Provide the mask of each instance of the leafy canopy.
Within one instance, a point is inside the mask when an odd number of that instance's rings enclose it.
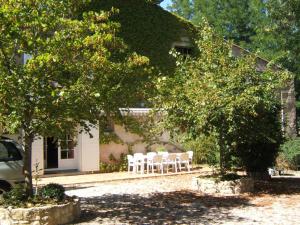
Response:
[[[242,0],[171,0],[172,4],[169,6],[169,10],[191,21],[197,26],[202,21],[202,17],[205,17],[218,34],[230,40],[234,40],[234,42],[248,49],[254,50],[258,36],[258,32],[261,27],[268,22],[264,2],[260,0],[250,0],[246,1]]]
[[[8,1],[2,0],[0,8],[0,91],[1,106],[0,111],[0,120],[7,130],[14,132],[18,128],[22,128],[28,131],[43,135],[55,135],[59,132],[69,129],[79,123],[83,124],[87,121],[94,122],[101,110],[112,111],[121,106],[125,107],[135,100],[134,96],[143,88],[141,82],[146,79],[148,74],[144,66],[148,63],[147,59],[136,54],[127,52],[126,47],[120,38],[116,37],[116,33],[119,28],[118,24],[109,21],[109,17],[116,12],[85,12],[81,20],[74,19],[79,2],[75,4],[71,1],[36,0],[32,1]],[[22,66],[22,54],[31,55],[30,59]],[[130,94],[134,98],[129,98]]]
[[[280,61],[284,64],[286,68],[300,76],[300,68],[299,64],[300,56],[300,1],[296,0],[288,0],[284,1],[276,0],[268,0],[267,3],[267,7],[270,17],[272,20],[272,24],[268,28],[269,32],[278,39],[283,41],[280,44],[280,48],[282,49],[283,53]]]
[[[220,157],[222,161],[226,151],[233,151],[240,145],[255,143],[278,142],[281,134],[278,116],[280,107],[279,97],[275,94],[291,77],[289,73],[280,71],[276,72],[270,68],[264,71],[258,71],[256,68],[256,57],[250,54],[244,55],[238,58],[232,55],[231,42],[224,42],[223,38],[216,36],[205,20],[203,21],[202,26],[199,30],[199,35],[197,43],[197,47],[200,53],[199,57],[185,59],[175,54],[177,58],[177,68],[173,77],[166,77],[158,79],[157,84],[157,88],[160,94],[156,100],[157,108],[163,108],[167,115],[163,121],[164,127],[172,131],[184,133],[191,139],[195,139],[202,134],[214,134],[217,138],[221,153],[224,155]]]
[[[79,124],[86,130],[90,129],[90,124],[96,124],[101,113],[114,114],[119,112],[118,108],[130,106],[140,96],[145,92],[149,72],[147,68],[148,59],[133,53],[129,53],[125,44],[116,34],[120,25],[109,20],[110,16],[118,11],[113,9],[107,12],[85,12],[81,15],[77,15],[85,5],[86,1],[25,0],[0,0],[0,123],[3,129],[10,132],[15,132],[20,128],[24,130],[25,147],[24,168],[27,194],[32,196],[31,153],[33,140],[36,135],[60,137],[76,130]],[[30,55],[30,59],[23,64],[23,54]]]

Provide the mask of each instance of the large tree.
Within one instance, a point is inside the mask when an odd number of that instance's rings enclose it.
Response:
[[[296,0],[288,0],[284,1],[278,0],[267,0],[266,3],[268,15],[270,19],[270,23],[266,24],[262,32],[260,32],[262,39],[267,40],[268,37],[273,37],[276,41],[276,48],[272,49],[274,53],[270,58],[276,62],[281,64],[290,71],[296,75],[295,80],[295,88],[296,92],[298,125],[299,127],[300,97],[299,93],[300,87],[300,63],[299,65],[300,57],[300,1]],[[298,135],[295,134],[291,136]]]
[[[128,53],[124,44],[116,35],[119,25],[111,22],[108,17],[114,12],[86,12],[81,15],[76,14],[85,1],[25,0],[0,0],[0,123],[4,130],[14,132],[21,128],[24,134],[24,146],[25,150],[24,165],[26,188],[28,195],[32,194],[31,156],[33,139],[38,135],[59,137],[68,132],[72,132],[80,124],[85,130],[89,131],[89,124],[97,124],[97,119],[101,112],[105,112],[109,114],[117,113],[119,106],[125,107],[131,104],[135,96],[140,96],[140,92],[145,90],[143,83],[147,80],[148,72],[145,68],[148,62],[147,58]],[[31,57],[26,62],[22,61],[24,54]]]
[[[300,67],[299,63],[300,59],[300,1],[296,0],[288,0],[284,1],[278,0],[267,0],[267,6],[268,12],[272,22],[267,28],[268,33],[272,34],[274,36],[279,40],[281,40],[280,45],[280,49],[282,50],[282,54],[280,60],[286,68],[300,76]]]
[[[250,0],[248,1],[240,0],[172,0],[172,4],[169,6],[169,10],[191,21],[196,25],[200,23],[203,17],[205,17],[218,34],[229,40],[233,40],[234,43],[254,52],[260,50],[260,56],[266,57],[268,59],[273,59],[279,56],[281,52],[279,48],[280,38],[268,32],[270,30],[270,26],[272,22],[268,12],[267,5],[268,1],[258,0]]]
[[[202,21],[202,17],[205,17],[213,28],[221,35],[227,39],[232,39],[237,44],[249,49],[253,50],[251,43],[256,41],[257,31],[261,28],[263,24],[267,23],[268,19],[265,12],[265,5],[264,1],[258,0],[251,0],[247,1],[241,0],[172,0],[172,4],[169,6],[169,10],[182,16],[188,19],[197,25]]]
[[[225,171],[228,156],[236,155],[242,159],[243,164],[248,172],[266,172],[266,168],[272,165],[281,139],[281,129],[279,117],[280,113],[280,100],[276,93],[291,78],[288,72],[276,72],[270,68],[262,72],[257,70],[255,55],[245,54],[238,58],[232,55],[231,42],[225,42],[222,37],[218,37],[203,20],[199,33],[199,39],[196,44],[199,51],[199,57],[185,59],[179,56],[175,74],[171,77],[160,78],[157,82],[159,95],[156,99],[157,108],[163,109],[167,116],[162,119],[163,127],[169,130],[186,133],[188,137],[196,140],[202,134],[213,134],[217,138],[220,151],[220,163],[221,171]]]
[[[250,1],[239,0],[172,0],[172,4],[169,8],[172,12],[176,13],[190,20],[197,26],[201,21],[201,17],[205,17],[218,34],[228,39],[252,52],[258,52],[259,56],[276,63],[277,65],[281,65],[290,71],[296,73],[295,87],[298,94],[300,85],[299,78],[300,74],[299,59],[300,61],[299,51],[299,29],[300,2],[296,0],[280,1],[282,0],[248,0]],[[297,135],[295,130],[287,135],[291,137]],[[292,119],[289,126],[293,127],[295,122]],[[290,113],[290,118],[295,118],[295,113]],[[299,103],[300,95],[296,95]],[[298,110],[300,106],[298,102]]]

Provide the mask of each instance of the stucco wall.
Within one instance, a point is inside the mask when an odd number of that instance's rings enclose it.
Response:
[[[119,125],[115,125],[114,130],[115,134],[121,139],[122,143],[117,143],[111,142],[108,144],[100,144],[100,161],[103,162],[108,163],[111,161],[109,160],[111,153],[116,159],[120,158],[121,153],[128,153],[129,147],[132,151],[132,153],[145,153],[148,151],[156,151],[157,148],[162,146],[170,152],[180,152],[181,150],[180,146],[169,143],[170,138],[168,133],[163,133],[161,137],[159,137],[159,143],[150,145],[148,143],[144,142],[143,138],[136,134],[131,133],[126,131],[124,127]]]

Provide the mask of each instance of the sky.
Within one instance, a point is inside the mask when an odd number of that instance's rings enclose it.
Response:
[[[170,4],[171,0],[165,0],[160,4],[163,8],[167,8],[165,7]]]

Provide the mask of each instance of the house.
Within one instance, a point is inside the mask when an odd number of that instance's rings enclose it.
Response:
[[[121,26],[119,34],[128,46],[130,50],[136,52],[149,58],[152,65],[158,68],[165,73],[170,74],[174,71],[175,65],[174,59],[169,54],[170,49],[174,48],[179,52],[183,54],[195,54],[193,47],[193,40],[195,32],[195,28],[191,23],[164,10],[156,4],[148,1],[136,0],[92,0],[86,10],[109,10],[113,7],[120,9],[120,12],[111,18],[121,24]],[[49,172],[65,170],[90,171],[98,171],[100,161],[105,162],[109,162],[111,157],[118,158],[121,153],[134,152],[144,152],[148,149],[154,149],[160,145],[164,145],[169,151],[177,151],[181,147],[168,142],[170,141],[167,133],[163,134],[159,139],[159,144],[147,143],[142,136],[133,127],[129,130],[122,125],[108,121],[100,122],[99,129],[93,128],[91,131],[92,137],[88,134],[79,132],[71,136],[67,134],[64,140],[57,140],[52,137],[37,137],[33,144],[32,161],[34,169],[34,163],[39,163],[39,167],[45,172]],[[282,113],[283,122],[287,123],[286,132],[292,132],[295,128],[295,107],[294,90],[293,85],[291,85],[281,92],[282,101],[286,106]],[[142,102],[128,110],[121,110],[123,115],[129,115],[135,118],[141,118],[148,113],[150,109],[144,108],[145,104]],[[257,62],[257,70],[264,70],[268,62],[258,57]],[[245,51],[238,46],[233,45],[233,53],[238,56]],[[15,135],[14,139],[19,139]],[[27,56],[22,60],[25,61]]]

